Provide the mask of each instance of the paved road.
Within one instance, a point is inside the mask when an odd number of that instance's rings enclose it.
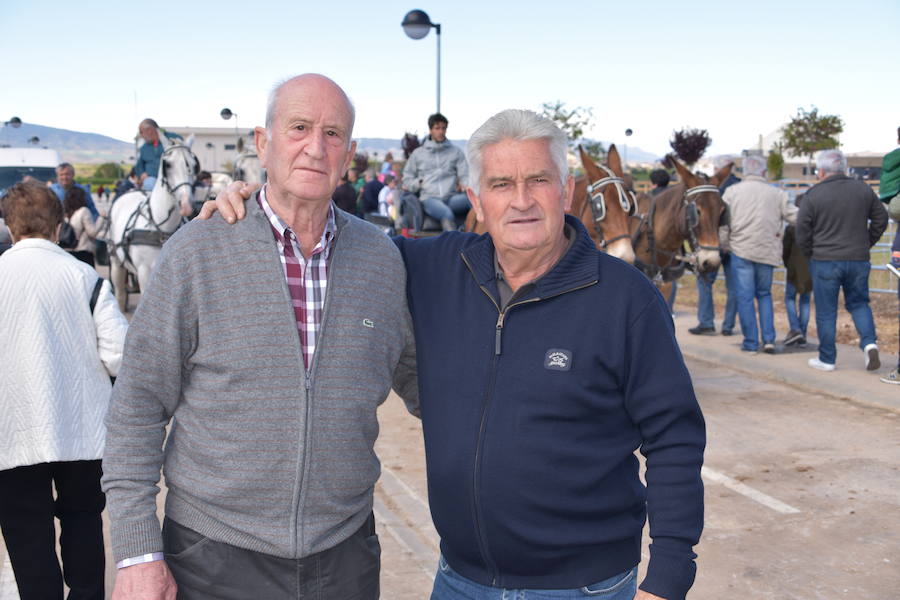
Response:
[[[876,374],[864,372],[859,349],[840,347],[838,372],[823,374],[804,366],[812,350],[767,356],[740,354],[735,338],[689,336],[685,329],[694,323],[686,314],[676,319],[678,333],[707,422],[709,440],[704,477],[706,484],[706,527],[698,551],[698,577],[690,598],[700,600],[735,597],[755,599],[883,599],[900,597],[900,409],[900,388],[880,383]],[[385,469],[377,488],[376,513],[383,550],[382,597],[388,600],[419,600],[428,597],[437,558],[437,538],[430,523],[419,422],[407,414],[400,400],[392,395],[379,411],[382,430],[376,447]],[[0,600],[16,599],[8,568],[0,570]],[[896,364],[897,357],[883,357],[883,372]]]

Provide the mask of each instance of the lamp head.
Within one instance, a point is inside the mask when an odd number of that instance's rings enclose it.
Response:
[[[422,10],[415,9],[408,12],[405,16],[401,24],[406,35],[411,38],[416,40],[424,38],[429,32],[432,27],[437,27],[430,20],[429,16]]]

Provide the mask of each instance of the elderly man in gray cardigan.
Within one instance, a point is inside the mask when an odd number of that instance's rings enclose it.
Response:
[[[381,468],[373,449],[378,430],[376,410],[396,380],[407,383],[398,393],[415,403],[414,344],[405,297],[405,272],[396,247],[377,228],[334,208],[330,197],[356,151],[351,137],[355,111],[342,89],[322,75],[307,74],[283,82],[270,96],[265,128],[255,129],[257,149],[269,181],[248,205],[248,217],[232,227],[220,219],[191,222],[168,241],[132,322],[109,414],[103,483],[108,496],[114,553],[119,569],[113,598],[176,598],[225,598],[377,598],[380,550],[372,516],[373,488]],[[161,466],[168,489],[162,532],[156,514],[155,499]],[[165,427],[172,422],[164,449]]]

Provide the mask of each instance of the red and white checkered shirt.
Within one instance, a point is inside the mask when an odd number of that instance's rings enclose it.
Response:
[[[276,240],[291,297],[301,343],[305,368],[309,369],[315,349],[319,332],[321,331],[323,310],[327,287],[327,272],[336,226],[333,204],[329,209],[328,218],[321,238],[313,250],[308,261],[303,257],[297,237],[287,224],[273,211],[266,199],[266,185],[259,192],[259,204],[268,218]]]

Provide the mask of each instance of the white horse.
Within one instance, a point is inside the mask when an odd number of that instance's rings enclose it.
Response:
[[[240,180],[248,183],[265,184],[265,174],[260,162],[259,158],[255,151],[243,151],[237,157],[234,162],[233,175],[233,180]]]
[[[190,215],[192,211],[191,202],[194,182],[199,171],[199,161],[190,149],[193,139],[191,135],[184,144],[174,144],[164,136],[159,137],[164,146],[156,183],[150,194],[140,191],[129,192],[117,198],[110,209],[107,239],[110,252],[110,275],[120,307],[125,312],[127,299],[126,286],[126,270],[136,275],[141,289],[145,289],[163,244],[179,226],[182,218]]]

